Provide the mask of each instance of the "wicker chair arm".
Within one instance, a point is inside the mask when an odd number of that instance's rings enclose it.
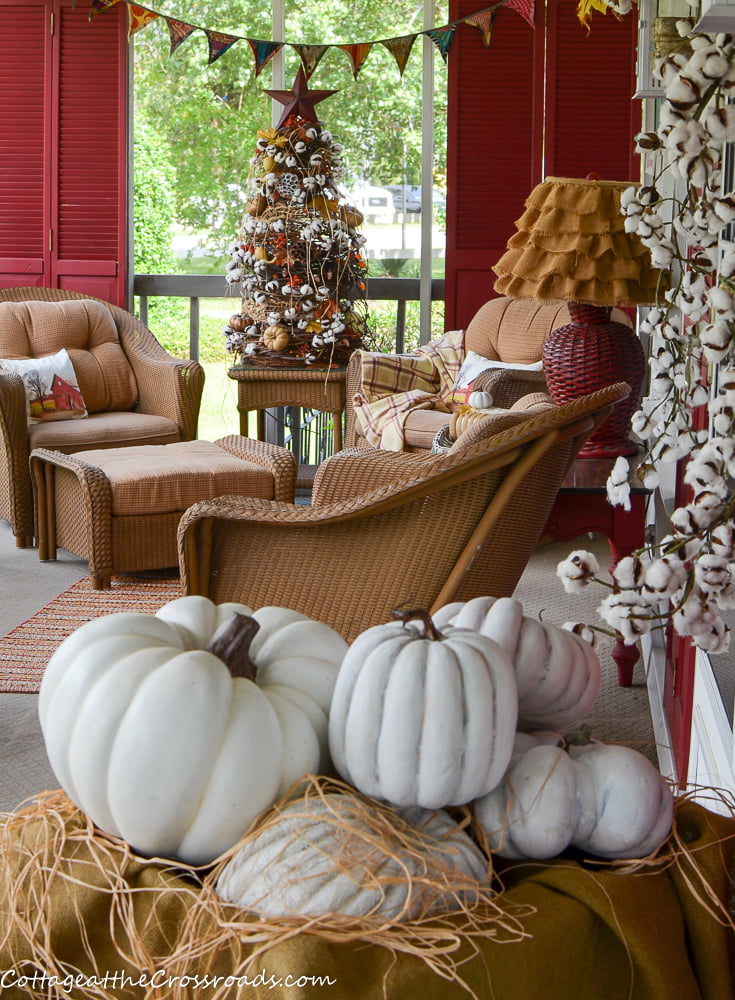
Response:
[[[261,466],[271,472],[274,478],[274,500],[292,503],[295,496],[295,487],[297,472],[297,462],[293,453],[278,445],[238,435],[230,435],[216,440],[215,444],[242,459]]]
[[[25,389],[21,377],[16,373],[0,369],[0,442],[4,453],[2,463],[7,469],[7,481],[5,501],[9,507],[7,513],[17,537],[22,540],[20,544],[29,544],[34,534],[32,503],[32,487],[29,470],[28,422]],[[4,488],[0,482],[0,491]]]
[[[436,457],[431,454],[416,454],[357,447],[343,450],[324,461],[317,470],[312,491],[312,506],[318,506],[336,502],[392,484],[397,485],[404,484],[430,471]]]
[[[526,371],[515,369],[488,369],[480,374],[475,381],[474,388],[478,390],[491,392],[494,406],[508,408],[519,399],[530,392],[547,392],[547,387],[544,371]]]

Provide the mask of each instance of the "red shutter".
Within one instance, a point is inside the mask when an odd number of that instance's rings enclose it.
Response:
[[[127,211],[127,27],[125,3],[88,21],[88,1],[31,0],[21,3],[0,0],[0,275],[0,287],[30,284],[74,289],[126,305]]]
[[[52,268],[54,286],[86,292],[125,305],[126,190],[127,130],[126,93],[126,42],[123,17],[127,6],[123,4],[88,21],[88,3],[77,3],[74,9],[70,3],[60,4],[57,54],[58,106],[58,128],[56,145],[58,186],[52,210],[55,217],[54,248]]]
[[[547,48],[545,175],[582,178],[592,171],[607,180],[640,180],[639,158],[634,151],[634,136],[641,128],[641,101],[631,99],[635,89],[635,69],[637,38],[637,17],[634,13],[618,19],[611,13],[593,15],[591,29],[588,34],[577,19],[577,0],[559,0],[548,5]]]
[[[50,6],[43,0],[27,0],[23,3],[0,0],[0,165],[0,287],[48,284],[47,250],[49,227],[49,204],[45,194],[49,186],[48,163],[49,121],[45,111],[50,102],[49,78],[46,68],[49,57],[50,27]]]
[[[484,46],[479,30],[466,24],[458,28],[449,58],[448,85],[448,138],[447,167],[448,181],[446,286],[446,327],[461,329],[492,294],[494,275],[490,267],[501,255],[523,209],[523,203],[539,174],[541,127],[539,96],[543,90],[537,85],[539,53],[535,32],[516,12],[500,8],[495,14],[490,48]],[[452,22],[479,9],[473,0],[454,0],[449,7]]]
[[[589,35],[576,17],[577,0],[537,0],[534,29],[515,11],[501,8],[496,11],[489,49],[484,48],[479,31],[466,24],[459,26],[449,57],[448,100],[446,299],[446,328],[464,328],[481,304],[493,295],[494,275],[491,268],[505,250],[531,189],[547,175],[582,177],[593,171],[608,180],[638,179],[638,158],[634,155],[633,136],[640,126],[640,101],[633,100],[636,41],[636,14],[618,20],[612,13],[594,15]],[[450,0],[450,17],[453,22],[477,10],[477,4],[467,0]]]

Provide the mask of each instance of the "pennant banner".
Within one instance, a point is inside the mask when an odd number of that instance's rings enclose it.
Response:
[[[421,34],[427,35],[437,48],[446,64],[458,25],[468,24],[479,29],[486,47],[490,44],[494,12],[502,6],[515,11],[533,27],[534,21],[534,0],[501,0],[451,24],[403,36],[360,43],[309,45],[279,41],[269,41],[228,34],[183,21],[127,0],[91,0],[89,19],[121,2],[125,2],[128,9],[129,38],[160,17],[166,22],[170,37],[170,55],[174,54],[180,45],[196,31],[205,32],[208,45],[208,66],[213,63],[238,41],[248,41],[254,57],[256,78],[276,53],[287,44],[299,55],[307,82],[329,48],[339,48],[348,55],[356,80],[374,44],[382,44],[393,56],[402,77],[417,36]],[[601,3],[605,0],[585,0],[589,4]]]
[[[180,44],[184,41],[196,30],[195,26],[186,23],[172,18],[165,18],[168,26],[170,37],[170,55],[173,55]]]
[[[486,11],[479,14],[471,15],[463,20],[463,22],[477,27],[480,32],[484,46],[489,47],[495,13],[494,11]]]
[[[354,78],[357,79],[359,72],[373,47],[373,43],[369,43],[343,44],[335,46],[346,53],[350,59],[352,65]]]
[[[255,60],[255,77],[257,78],[260,73],[274,55],[283,48],[284,43],[251,39],[247,39],[253,53]]]
[[[205,33],[207,37],[209,50],[208,65],[210,65],[222,55],[234,44],[240,40],[240,36],[234,36],[218,32],[205,29]]]
[[[411,35],[382,41],[382,44],[391,52],[395,59],[401,76],[403,75],[411,50],[418,36],[415,34]]]
[[[445,63],[447,62],[449,52],[455,33],[455,26],[446,28],[429,30],[425,32],[438,49]]]
[[[159,14],[153,11],[135,4],[128,3],[128,39],[147,25],[158,18]]]
[[[321,59],[330,47],[329,45],[307,45],[291,44],[291,46],[297,53],[301,60],[307,81],[309,80]]]

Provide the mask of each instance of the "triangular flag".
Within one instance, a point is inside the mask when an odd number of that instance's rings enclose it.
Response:
[[[352,64],[354,78],[357,79],[360,70],[364,64],[373,46],[373,43],[342,44],[336,47],[347,53]]]
[[[210,65],[230,48],[234,44],[239,40],[241,36],[234,36],[207,29],[203,29],[207,37],[209,50],[208,63]]]
[[[486,48],[490,45],[495,10],[488,10],[467,17],[463,19],[464,23],[475,26],[481,33],[483,43]]]
[[[91,0],[91,5],[88,17],[90,20],[99,13],[111,7],[121,0]]]
[[[448,53],[453,40],[456,29],[454,25],[438,29],[432,29],[425,32],[434,43],[440,52],[445,63],[447,62]]]
[[[321,59],[331,45],[308,45],[292,44],[291,46],[298,54],[301,60],[306,78],[309,80]]]
[[[284,43],[280,42],[267,41],[248,38],[247,40],[254,54],[256,67],[255,74],[256,78],[274,55],[282,48]]]
[[[507,0],[505,6],[516,11],[522,17],[526,20],[529,25],[534,26],[535,16],[535,4],[534,0]]]
[[[398,65],[401,76],[403,75],[410,53],[418,34],[411,35],[383,40],[381,42],[393,55]]]
[[[184,41],[196,30],[196,26],[181,21],[176,19],[167,17],[166,20],[169,30],[171,43],[170,46],[170,55],[173,55],[180,44]]]
[[[128,38],[130,38],[147,25],[161,16],[156,12],[132,3],[128,3]]]

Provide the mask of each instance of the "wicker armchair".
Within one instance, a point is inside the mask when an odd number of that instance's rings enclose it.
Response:
[[[0,518],[10,522],[18,547],[31,545],[35,533],[32,486],[28,458],[32,449],[41,447],[69,454],[84,450],[146,444],[162,444],[195,439],[204,378],[203,369],[196,362],[174,358],[163,349],[148,329],[128,312],[102,300],[77,292],[39,287],[19,287],[0,290],[0,358],[17,359],[50,355],[64,347],[69,351],[89,415],[84,420],[66,420],[28,425],[24,387],[19,375],[0,369]]]
[[[327,460],[318,468],[311,507],[230,496],[196,504],[185,513],[178,528],[179,557],[184,593],[206,595],[216,602],[239,601],[255,608],[266,605],[288,606],[333,626],[349,641],[370,625],[389,620],[393,608],[406,603],[435,610],[446,603],[486,594],[511,595],[541,534],[564,474],[584,441],[630,389],[624,382],[529,418],[483,440],[478,426],[471,429],[473,443],[464,448],[460,439],[446,455],[413,455],[370,449],[348,449]]]

